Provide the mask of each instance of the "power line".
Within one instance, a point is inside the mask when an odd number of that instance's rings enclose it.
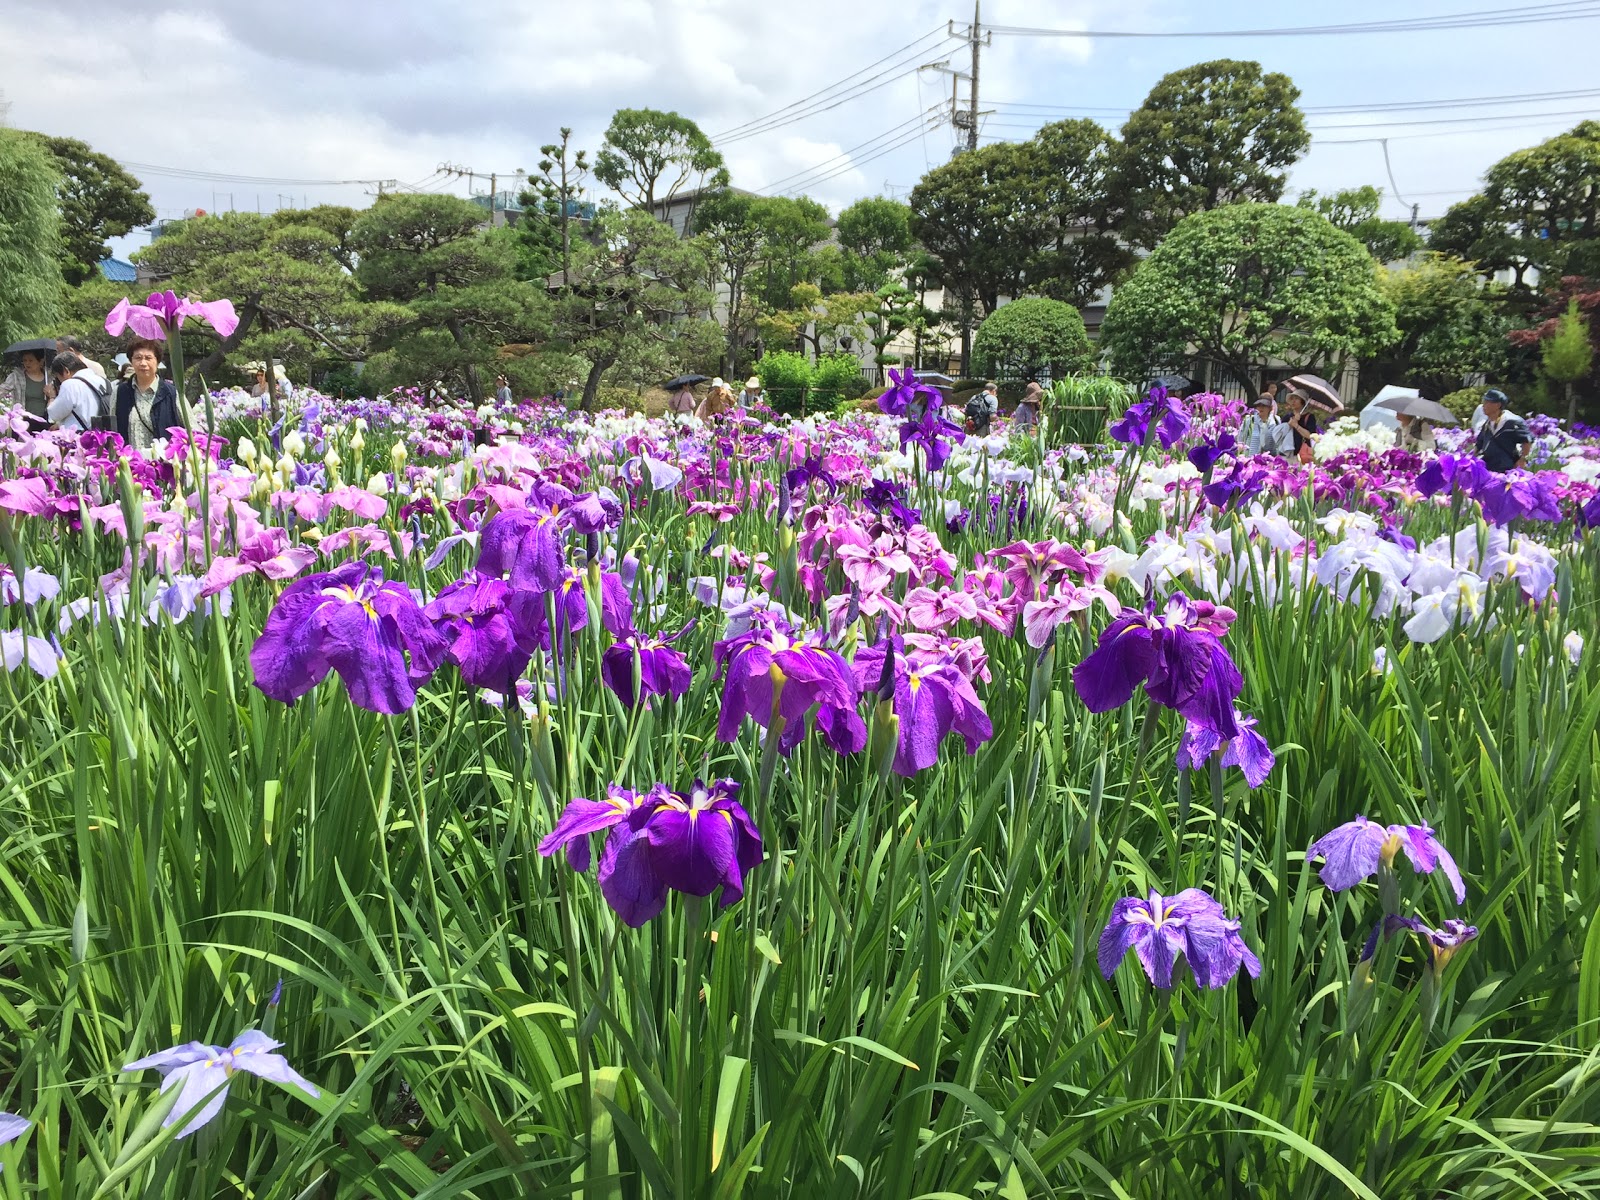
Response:
[[[1193,39],[1321,36],[1434,31],[1470,28],[1488,28],[1600,17],[1600,6],[1589,0],[1565,0],[1565,2],[1483,10],[1429,17],[1351,23],[1335,25],[1219,30],[1158,31],[1146,30],[1098,30],[1008,26],[989,26],[990,31],[998,35],[1084,39]]]
[[[866,165],[915,142],[921,134],[921,129],[912,129],[890,142],[865,155],[827,173],[806,181],[804,187],[815,187]],[[798,189],[790,188],[791,192]]]
[[[243,184],[313,186],[348,186],[378,184],[393,186],[398,182],[391,179],[317,179],[255,176],[231,173],[168,167],[125,160],[120,160],[123,166],[142,173],[212,182],[219,182]]]
[[[1352,115],[1369,112],[1417,111],[1485,107],[1503,104],[1514,105],[1600,97],[1600,89],[1586,89],[1521,94],[1331,105],[1302,105],[1299,110],[1307,116],[1334,115]],[[1002,101],[994,105],[1000,109],[1021,112],[1059,113],[1071,116],[1122,115],[1133,111],[1138,105],[1114,106],[1085,106],[1077,107]]]
[[[922,123],[920,127],[925,129],[927,119],[931,114],[942,111],[943,102],[919,113],[877,136],[799,171],[766,184],[759,190],[773,192],[792,190],[787,185],[853,160],[854,155],[868,149],[877,143],[898,134],[913,124]]]
[[[1313,125],[1311,131],[1365,129],[1404,128],[1417,126],[1452,125],[1473,125],[1510,119],[1529,120],[1539,120],[1570,117],[1597,116],[1593,108],[1541,113],[1503,114],[1488,114],[1468,117],[1416,119],[1383,122]]]
[[[720,144],[735,142],[789,124],[865,94],[917,69],[917,62],[948,37],[944,29],[935,29],[860,69],[811,94],[773,111],[713,135],[711,141]],[[885,69],[874,72],[879,66]]]

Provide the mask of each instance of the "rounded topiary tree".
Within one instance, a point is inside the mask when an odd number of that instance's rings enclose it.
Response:
[[[971,360],[980,373],[1013,379],[1047,377],[1052,379],[1092,369],[1095,356],[1080,313],[1068,303],[1042,298],[1025,298],[1003,305],[985,319],[974,337]]]

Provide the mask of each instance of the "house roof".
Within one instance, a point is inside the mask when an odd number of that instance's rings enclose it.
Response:
[[[99,270],[106,280],[119,283],[129,283],[136,282],[138,277],[137,270],[133,264],[113,257],[107,257],[98,263]]]

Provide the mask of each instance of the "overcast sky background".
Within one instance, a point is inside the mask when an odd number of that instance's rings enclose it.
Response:
[[[540,146],[569,124],[578,146],[594,150],[617,107],[677,109],[714,136],[789,105],[972,13],[965,0],[819,0],[774,4],[751,0],[458,0],[449,6],[417,0],[149,0],[140,6],[101,0],[6,0],[0,14],[7,69],[0,79],[12,126],[79,138],[127,163],[261,178],[261,183],[190,178],[134,167],[163,218],[192,209],[257,209],[328,202],[365,206],[372,185],[324,181],[380,178],[465,196],[469,182],[436,173],[445,161],[497,174],[535,166]],[[1217,57],[1252,58],[1295,79],[1306,109],[1591,90],[1588,96],[1429,111],[1309,113],[1314,147],[1291,174],[1291,190],[1378,184],[1393,216],[1410,212],[1388,185],[1381,145],[1351,140],[1387,135],[1396,185],[1428,218],[1473,192],[1484,169],[1505,154],[1600,113],[1600,83],[1593,83],[1600,19],[1425,33],[1130,40],[996,36],[980,60],[984,140],[1020,140],[1045,120],[1089,115],[1115,130],[1164,72]],[[828,175],[805,190],[835,210],[864,195],[904,195],[926,169],[948,159],[957,136],[946,121],[919,133],[918,114],[950,96],[950,78],[932,71],[908,75],[832,109],[722,146],[736,185],[758,191],[783,190],[823,163]],[[1346,0],[1341,5],[1225,0],[1203,6],[1174,0],[985,0],[983,24],[1096,30],[1201,31],[1389,20],[1510,7],[1512,0]],[[968,66],[966,45],[929,36],[919,59]],[[137,233],[116,246],[122,254],[146,242]]]

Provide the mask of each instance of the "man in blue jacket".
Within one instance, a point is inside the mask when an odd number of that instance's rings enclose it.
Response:
[[[132,378],[123,380],[118,388],[115,412],[116,428],[125,443],[145,452],[156,439],[166,439],[170,428],[182,426],[173,381],[161,379],[158,373],[160,358],[160,343],[142,338],[130,347],[129,358],[133,373]]]
[[[1532,438],[1526,425],[1519,419],[1505,412],[1506,396],[1497,389],[1491,389],[1483,395],[1482,404],[1486,419],[1477,432],[1475,450],[1491,472],[1503,473],[1521,465]]]

